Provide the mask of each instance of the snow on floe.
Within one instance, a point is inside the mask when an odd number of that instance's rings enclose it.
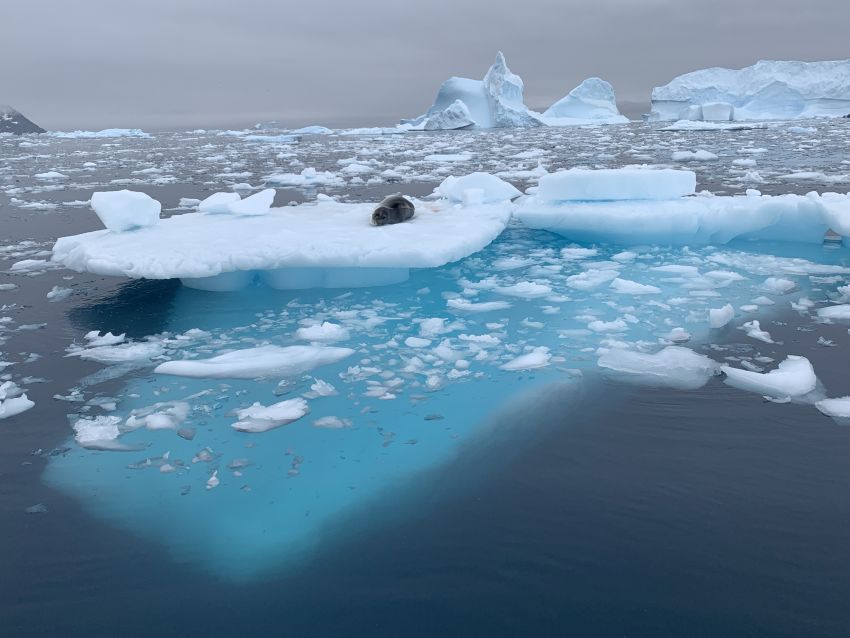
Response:
[[[727,384],[742,390],[752,392],[776,399],[808,402],[818,386],[818,381],[813,368],[809,360],[801,356],[790,355],[775,368],[766,374],[748,370],[743,370],[726,365],[721,366],[721,371],[726,375],[724,380]]]
[[[481,172],[477,172],[461,177],[449,176],[434,190],[438,195],[453,202],[460,202],[469,205],[504,202],[520,196],[521,192],[509,183],[491,174]]]
[[[410,268],[433,268],[463,258],[484,248],[503,231],[511,216],[510,204],[454,206],[444,201],[432,203],[417,201],[415,218],[405,223],[377,227],[370,225],[373,204],[342,204],[326,198],[317,203],[271,210],[265,215],[250,216],[189,213],[162,220],[154,226],[121,233],[98,231],[58,239],[53,249],[53,261],[74,270],[106,275],[156,279],[181,278],[186,285],[211,290],[234,290],[250,285],[257,275],[272,288],[346,287],[404,282]]]
[[[719,373],[721,367],[709,357],[696,353],[688,348],[677,346],[669,346],[656,353],[651,354],[630,350],[616,348],[608,350],[601,355],[596,363],[609,375],[626,382],[654,387],[666,387],[684,390],[698,389],[706,384],[708,380]]]
[[[660,200],[668,200],[693,194],[696,187],[696,174],[691,171],[664,169],[603,169],[599,170],[571,169],[545,175],[540,179],[536,197],[539,201],[548,202],[577,201]]]
[[[120,232],[137,228],[153,226],[160,220],[161,206],[159,202],[144,193],[126,190],[121,191],[95,192],[91,198],[91,206],[101,221],[108,230]]]
[[[576,241],[588,243],[601,242],[630,245],[645,243],[660,244],[723,244],[735,239],[821,243],[830,228],[841,235],[850,234],[850,195],[824,194],[765,196],[683,196],[688,185],[693,186],[693,172],[622,169],[605,171],[565,171],[544,176],[537,192],[520,200],[514,214],[525,225],[558,233]],[[658,201],[644,200],[644,192],[652,193],[654,184],[661,196]],[[634,186],[623,188],[633,180]]]
[[[327,364],[335,363],[352,355],[354,351],[348,348],[321,346],[288,346],[284,347],[269,345],[253,348],[237,350],[206,359],[168,361],[156,367],[155,373],[192,377],[211,378],[228,378],[249,379],[271,376],[294,376]]]

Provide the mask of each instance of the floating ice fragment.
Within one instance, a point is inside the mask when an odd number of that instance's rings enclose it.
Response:
[[[548,348],[542,346],[535,348],[529,352],[519,356],[508,362],[500,366],[501,369],[509,371],[515,371],[535,369],[548,366],[551,359],[551,355]]]
[[[308,402],[301,397],[287,400],[267,406],[262,406],[258,401],[247,408],[237,410],[236,414],[239,420],[230,426],[241,432],[257,433],[264,432],[294,422],[309,413]]]
[[[160,364],[154,371],[155,373],[202,378],[237,378],[250,379],[265,376],[292,376],[303,373],[320,366],[338,362],[353,354],[354,349],[325,346],[290,346],[284,347],[269,345],[255,348],[236,350],[207,359],[195,360],[171,361]]]
[[[470,190],[478,191],[477,203],[494,203],[507,201],[520,196],[521,192],[509,183],[493,175],[482,172],[475,172],[462,177],[448,176],[434,191],[442,197],[454,202],[467,202],[468,198],[467,193]]]
[[[641,385],[656,387],[667,387],[684,390],[691,390],[701,388],[712,377],[719,373],[719,365],[707,356],[698,354],[687,348],[676,346],[669,346],[656,353],[651,354],[616,348],[605,352],[598,358],[598,365],[620,380]]]
[[[734,317],[734,309],[731,304],[726,303],[722,308],[709,310],[709,324],[712,329],[718,329],[727,325]]]
[[[320,324],[299,328],[295,334],[296,339],[315,342],[331,342],[344,341],[350,339],[350,334],[348,330],[341,325],[328,322],[324,322]]]
[[[760,326],[759,321],[753,319],[752,321],[744,323],[741,328],[746,331],[746,335],[754,339],[762,341],[766,343],[774,343],[769,333],[761,329]]]
[[[721,366],[721,370],[726,374],[725,383],[736,388],[779,399],[801,399],[816,389],[817,385],[817,378],[809,360],[801,356],[789,355],[776,369],[766,373],[760,373],[733,368],[727,365]]]
[[[817,314],[820,318],[830,320],[838,320],[843,321],[850,320],[850,304],[840,304],[838,305],[830,306],[818,309]],[[811,306],[803,306],[807,308]]]

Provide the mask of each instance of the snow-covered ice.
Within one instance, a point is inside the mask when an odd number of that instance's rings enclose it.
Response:
[[[842,117],[850,113],[850,60],[811,62],[762,60],[751,66],[740,69],[710,68],[691,72],[677,77],[667,84],[653,89],[651,120],[765,120],[825,116]]]
[[[161,204],[145,193],[126,190],[118,191],[94,192],[91,198],[91,206],[108,231],[121,232],[134,229],[153,226],[160,220]]]

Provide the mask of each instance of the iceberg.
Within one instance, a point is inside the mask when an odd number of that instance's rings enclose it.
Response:
[[[458,260],[484,248],[503,232],[511,216],[511,202],[462,206],[443,200],[435,202],[416,201],[416,214],[410,222],[378,227],[370,225],[373,204],[343,204],[324,197],[316,203],[273,209],[259,215],[228,215],[188,213],[161,220],[155,225],[125,233],[98,231],[60,238],[53,247],[53,261],[77,272],[150,279],[180,279],[185,285],[203,290],[234,291],[258,281],[277,289],[336,288],[388,285],[407,280],[411,268],[434,268]],[[239,201],[224,200],[217,203],[228,208],[250,201],[254,197]],[[255,210],[265,207],[266,199]]]
[[[528,109],[523,102],[523,83],[520,77],[512,73],[507,66],[503,53],[498,52],[494,63],[487,72],[483,80],[455,77],[448,79],[441,85],[434,103],[425,114],[411,120],[403,120],[402,125],[414,130],[436,130],[442,128],[454,129],[474,126],[478,128],[528,127],[544,125],[540,115]]]
[[[841,117],[850,114],[850,60],[841,60],[813,62],[764,60],[744,69],[712,68],[695,71],[677,77],[667,84],[653,89],[650,120],[686,120],[731,121],[808,118],[813,117]]]
[[[585,80],[565,97],[557,101],[542,114],[543,119],[547,125],[553,126],[582,124],[587,123],[604,123],[608,124],[627,123],[628,119],[620,113],[617,106],[613,87],[606,81],[597,77],[593,77]]]
[[[47,132],[51,137],[73,139],[100,138],[114,138],[127,137],[150,138],[151,135],[139,129],[128,129],[112,128],[98,131],[85,131],[81,130],[69,131],[53,131]]]
[[[798,242],[821,244],[829,228],[843,236],[850,236],[850,194],[827,193],[806,195],[684,196],[694,185],[693,173],[685,171],[638,169],[612,169],[596,171],[562,171],[544,176],[536,193],[519,199],[514,217],[529,227],[555,232],[579,243],[603,242],[624,245],[654,244],[691,245],[725,244],[735,239]]]

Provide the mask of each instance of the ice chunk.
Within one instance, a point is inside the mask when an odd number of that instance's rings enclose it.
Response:
[[[91,198],[91,206],[106,228],[111,231],[120,232],[138,228],[151,227],[158,223],[162,205],[156,200],[144,193],[126,190],[120,191],[94,192]]]
[[[661,293],[661,289],[655,286],[645,284],[616,277],[611,283],[609,287],[616,293],[624,294],[637,295],[656,294]]]
[[[539,187],[534,199],[539,202],[643,200],[664,200],[677,198],[695,193],[696,177],[695,172],[669,169],[625,169],[603,169],[599,170],[571,169],[544,175],[539,182]]]
[[[820,318],[831,320],[839,320],[843,321],[850,320],[850,304],[840,304],[838,305],[830,306],[818,309],[817,313]]]
[[[577,123],[625,123],[629,120],[621,115],[617,107],[613,88],[610,83],[597,77],[592,77],[585,80],[565,97],[557,101],[543,113],[543,119],[549,125],[559,125]]]
[[[535,369],[548,366],[551,359],[551,355],[548,348],[540,346],[535,348],[531,351],[519,356],[508,362],[500,366],[501,369],[509,371],[515,371]]]
[[[330,342],[343,341],[350,338],[349,331],[341,325],[328,322],[324,322],[321,324],[313,325],[300,328],[295,333],[296,338],[307,341],[324,342]]]
[[[601,242],[625,245],[648,244],[698,245],[727,243],[737,238],[751,240],[801,242],[822,244],[825,231],[838,226],[833,217],[838,215],[839,201],[846,207],[850,206],[850,195],[830,195],[730,196],[682,197],[661,202],[641,201],[553,201],[544,193],[542,179],[540,193],[520,200],[514,216],[527,226],[557,232],[574,241],[585,243]]]
[[[700,161],[710,161],[717,160],[718,156],[716,154],[700,149],[695,151],[676,151],[672,153],[671,159],[677,162]]]
[[[718,329],[727,325],[734,317],[734,309],[731,304],[726,303],[722,308],[709,310],[709,321],[711,329]]]
[[[766,373],[762,373],[734,368],[725,364],[721,369],[726,375],[725,383],[739,389],[756,393],[778,399],[801,399],[816,389],[818,381],[813,368],[809,360],[801,356],[789,355],[776,369]]]
[[[213,194],[198,203],[198,211],[202,213],[221,214],[230,213],[230,205],[241,201],[240,194],[232,192],[221,192]]]
[[[691,390],[701,388],[712,377],[719,373],[719,364],[708,357],[681,346],[668,346],[659,352],[651,354],[622,349],[611,349],[601,355],[597,363],[611,375],[626,382],[655,387],[667,387],[684,390]]]
[[[270,345],[254,348],[236,350],[207,359],[174,361],[165,362],[156,367],[154,373],[203,378],[236,378],[249,379],[266,376],[294,376],[321,366],[338,362],[353,354],[354,350],[347,348],[323,346],[290,346],[284,347]]]
[[[48,132],[49,136],[60,138],[82,139],[89,138],[110,138],[131,137],[148,138],[152,136],[140,129],[128,129],[112,128],[98,131],[86,131],[78,130],[69,132],[61,131],[52,131]]]
[[[824,116],[842,117],[850,113],[850,60],[812,62],[763,60],[743,69],[711,68],[696,71],[679,76],[666,85],[653,89],[651,120],[709,119],[730,120],[758,120]]]
[[[468,194],[470,190],[478,191],[478,203],[486,203],[505,202],[523,194],[511,184],[493,175],[482,172],[475,172],[462,177],[449,176],[435,189],[436,193],[442,197],[454,202],[466,202],[469,198]]]
[[[121,420],[118,416],[105,415],[92,418],[81,418],[75,421],[73,427],[77,443],[84,448],[97,449],[108,449],[115,446],[115,442],[121,434],[119,427]]]
[[[0,419],[10,418],[30,409],[36,404],[28,398],[14,382],[10,381],[0,382]]]
[[[815,402],[815,407],[824,414],[828,416],[840,419],[850,419],[850,397],[846,396],[844,397],[823,399]]]
[[[774,343],[769,333],[761,329],[759,321],[755,320],[743,324],[742,328],[748,336],[754,339],[762,341],[766,343]]]
[[[233,290],[250,284],[259,273],[266,284],[276,288],[344,287],[393,284],[406,279],[408,268],[433,268],[455,261],[484,248],[503,231],[511,216],[511,204],[489,204],[457,208],[447,202],[416,202],[416,216],[407,223],[376,227],[370,224],[374,204],[342,204],[329,199],[312,204],[274,209],[265,215],[247,217],[188,213],[165,219],[155,226],[127,234],[98,231],[58,239],[53,250],[53,261],[75,270],[107,275],[157,279],[180,278],[193,287],[216,290]]]
[[[247,408],[237,410],[236,414],[239,420],[230,426],[241,432],[260,433],[294,422],[309,413],[308,403],[302,398],[295,398],[263,407],[258,401]]]

